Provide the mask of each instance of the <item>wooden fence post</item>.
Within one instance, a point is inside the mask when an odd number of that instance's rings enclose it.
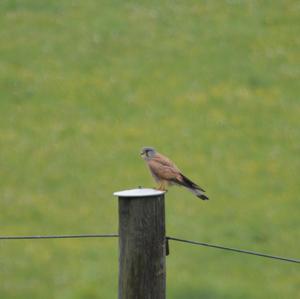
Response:
[[[166,249],[165,226],[164,192],[152,189],[134,189],[114,193],[119,199],[119,299],[166,299],[166,268],[165,263]]]

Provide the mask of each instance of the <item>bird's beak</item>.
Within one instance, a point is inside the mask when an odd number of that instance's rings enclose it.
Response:
[[[145,152],[143,151],[139,153],[141,154],[140,155],[143,157],[145,156]]]

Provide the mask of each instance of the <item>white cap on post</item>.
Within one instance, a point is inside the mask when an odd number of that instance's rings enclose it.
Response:
[[[144,197],[155,196],[160,195],[165,193],[165,191],[158,190],[149,188],[136,188],[138,189],[133,189],[120,191],[116,192],[113,193],[114,196],[123,197]]]

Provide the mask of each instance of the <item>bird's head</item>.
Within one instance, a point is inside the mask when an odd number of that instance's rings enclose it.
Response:
[[[143,147],[140,153],[140,154],[144,160],[151,160],[156,153],[155,149],[151,147]]]

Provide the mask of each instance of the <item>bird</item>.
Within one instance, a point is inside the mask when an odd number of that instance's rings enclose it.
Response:
[[[163,191],[167,191],[166,186],[176,185],[185,187],[199,198],[203,200],[209,200],[208,196],[204,194],[205,190],[185,176],[179,169],[170,159],[163,155],[159,153],[152,147],[143,147],[140,153],[141,156],[145,161],[151,173],[158,185],[157,189]]]

